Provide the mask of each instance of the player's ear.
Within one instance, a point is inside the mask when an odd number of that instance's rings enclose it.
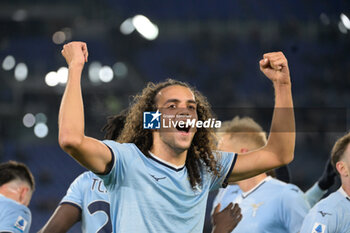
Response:
[[[349,170],[346,165],[344,161],[338,161],[336,164],[336,168],[339,173],[341,176],[345,176],[345,177],[349,176]]]
[[[24,205],[28,205],[29,203],[28,204],[28,199],[29,191],[30,191],[28,187],[24,186],[23,185],[20,189],[19,194],[19,202]]]

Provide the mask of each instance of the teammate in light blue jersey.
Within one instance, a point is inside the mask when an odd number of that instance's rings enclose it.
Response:
[[[108,194],[102,180],[93,173],[91,172],[85,172],[78,177],[70,186],[65,197],[62,200],[51,217],[39,233],[66,233],[76,222],[81,221],[81,229],[83,233],[97,232],[102,233],[112,233],[112,227],[110,219],[110,207]],[[105,139],[116,139],[119,135],[124,126],[127,110],[123,110],[120,114],[108,117],[107,123],[102,130],[105,131]]]
[[[350,134],[348,134],[337,140],[331,152],[331,158],[332,164],[336,169],[340,176],[342,185],[341,188],[324,199],[314,206],[304,220],[300,233],[350,233]]]
[[[112,227],[110,219],[110,206],[107,191],[101,179],[91,172],[85,172],[77,177],[70,186],[66,194],[61,201],[59,206],[48,222],[40,232],[42,233],[47,232],[65,232],[74,224],[79,221],[81,221],[81,228],[83,233],[92,233],[96,232],[103,233],[108,233],[112,232]]]
[[[326,198],[322,200],[312,208],[304,220],[303,225],[300,232],[303,233],[350,233],[350,196],[345,192],[343,188],[340,188],[339,190],[333,193]]]
[[[309,204],[304,200],[303,193],[297,186],[291,184],[287,184],[269,176],[264,179],[252,189],[247,192],[236,193],[232,195],[227,192],[224,192],[220,203],[229,203],[231,202],[239,204],[243,217],[241,221],[233,231],[238,233],[251,232],[295,232],[295,233],[299,231],[302,224],[303,220],[309,209]]]
[[[13,161],[8,162],[0,164],[0,232],[23,233],[28,233],[30,228],[31,222],[31,213],[27,206],[28,206],[34,189],[34,179],[28,167],[22,163],[17,162]]]
[[[202,232],[208,192],[217,188],[223,184],[251,177],[266,171],[286,164],[292,161],[294,155],[295,129],[290,77],[287,60],[281,52],[266,53],[260,61],[260,69],[273,83],[275,90],[275,107],[283,108],[283,112],[275,109],[268,143],[261,149],[237,156],[231,152],[216,152],[216,138],[209,122],[215,121],[209,104],[204,96],[186,83],[170,79],[157,84],[149,83],[140,95],[136,96],[128,114],[125,126],[117,141],[100,141],[84,135],[84,112],[80,82],[83,68],[88,56],[87,45],[82,42],[72,42],[63,46],[62,54],[65,58],[69,67],[69,76],[60,109],[59,118],[59,145],[81,164],[102,178],[110,196],[113,232]],[[172,123],[169,127],[159,127],[163,118]],[[193,126],[183,126],[186,119],[196,122]]]
[[[31,223],[31,213],[28,207],[17,202],[0,194],[0,232],[29,232],[30,227]]]
[[[223,207],[232,202],[239,204],[243,217],[241,221],[232,232],[242,233],[251,232],[263,232],[296,233],[300,230],[303,220],[309,209],[309,205],[304,198],[303,192],[296,186],[291,184],[287,184],[269,176],[265,173],[236,183],[239,185],[231,185],[226,188],[220,190],[214,202],[215,207],[219,202]],[[242,118],[236,117],[231,121],[224,122],[222,129],[218,134],[221,140],[218,148],[227,151],[237,151],[241,152],[254,150],[266,144],[266,136],[261,127],[253,119],[246,117]]]

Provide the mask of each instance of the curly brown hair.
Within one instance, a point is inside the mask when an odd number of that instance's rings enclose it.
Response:
[[[152,130],[145,130],[143,127],[143,112],[152,111],[156,111],[157,109],[155,98],[159,91],[169,86],[179,85],[189,88],[194,94],[197,105],[197,110],[198,120],[204,121],[213,117],[210,105],[205,97],[197,90],[186,83],[168,78],[166,81],[155,84],[151,82],[144,88],[141,94],[134,97],[134,101],[130,108],[124,128],[117,140],[119,143],[134,143],[139,148],[141,152],[148,156],[153,143]],[[203,127],[197,129],[187,154],[186,162],[185,164],[188,171],[190,183],[193,189],[198,185],[202,185],[202,180],[200,171],[203,164],[204,164],[208,171],[215,175],[219,175],[219,167],[213,154],[216,147],[216,137],[214,132],[212,129]]]

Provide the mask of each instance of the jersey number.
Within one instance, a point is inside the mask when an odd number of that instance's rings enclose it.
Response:
[[[97,232],[95,233],[111,233],[112,231],[112,226],[110,218],[110,204],[104,201],[97,201],[90,203],[88,206],[89,213],[92,215],[100,211],[104,212],[107,216],[107,220],[105,224],[101,226]]]

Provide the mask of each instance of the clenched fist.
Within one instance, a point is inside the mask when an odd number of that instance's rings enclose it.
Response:
[[[267,53],[263,55],[263,59],[261,59],[259,63],[260,65],[260,70],[275,84],[289,84],[291,83],[290,79],[290,75],[288,65],[287,59],[286,58],[282,52],[270,52],[272,53]]]
[[[86,43],[82,42],[71,42],[69,43],[64,45],[62,50],[61,53],[64,57],[69,67],[74,66],[78,66],[83,67],[85,62],[87,62],[88,54],[87,46]]]

